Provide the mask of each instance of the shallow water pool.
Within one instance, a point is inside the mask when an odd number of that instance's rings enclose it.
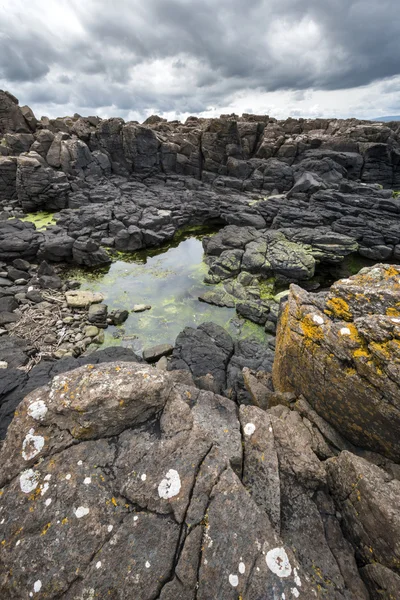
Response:
[[[73,276],[84,282],[81,288],[102,292],[110,312],[114,309],[125,309],[131,311],[135,304],[151,304],[151,310],[139,313],[130,312],[128,320],[120,327],[110,326],[105,332],[105,341],[104,346],[121,345],[132,348],[135,352],[141,352],[144,348],[163,343],[174,344],[177,335],[187,326],[195,327],[206,321],[212,321],[224,327],[233,337],[242,339],[252,337],[260,341],[267,340],[263,328],[238,317],[234,309],[224,308],[209,305],[198,300],[199,294],[214,287],[204,283],[203,279],[209,269],[203,261],[203,251],[201,236],[191,236],[183,240],[175,247],[157,248],[157,256],[152,256],[145,252],[140,252],[130,256],[125,255],[111,264],[107,272],[91,273],[80,271]]]

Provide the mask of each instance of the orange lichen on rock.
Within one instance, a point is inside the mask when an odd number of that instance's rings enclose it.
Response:
[[[306,346],[313,343],[317,343],[324,338],[324,334],[321,326],[315,323],[310,315],[306,315],[300,323],[300,326],[304,335]]]
[[[329,299],[326,304],[331,311],[335,317],[347,321],[351,321],[353,317],[347,302],[341,298],[337,297]]]

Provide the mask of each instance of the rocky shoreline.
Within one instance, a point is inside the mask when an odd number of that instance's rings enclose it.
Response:
[[[392,600],[400,596],[400,442],[400,266],[400,162],[400,124],[292,119],[281,121],[258,115],[225,115],[218,119],[189,118],[184,124],[151,117],[144,125],[95,117],[37,118],[8,92],[0,92],[0,423],[1,450],[0,485],[1,558],[0,593],[2,598],[89,600],[100,598],[155,600],[288,600],[292,598],[342,600]],[[239,315],[266,329],[267,344],[235,339],[213,322],[183,329],[174,344],[146,350],[143,359],[121,346],[87,353],[90,346],[101,345],[104,327],[125,321],[125,311],[110,312],[100,296],[79,289],[78,282],[60,277],[66,265],[93,267],[110,264],[112,253],[161,246],[186,225],[217,224],[219,232],[202,239],[211,287],[199,299],[217,306],[234,307]],[[325,289],[317,275],[332,271],[359,257],[375,263]],[[40,231],[21,217],[34,211],[53,211],[55,223]]]

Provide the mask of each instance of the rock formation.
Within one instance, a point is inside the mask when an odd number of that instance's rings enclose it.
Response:
[[[72,117],[39,120],[10,93],[0,91],[0,438],[4,437],[0,465],[0,597],[5,599],[90,600],[97,598],[156,600],[294,600],[392,600],[400,597],[400,445],[400,268],[393,264],[400,256],[400,197],[391,190],[400,187],[400,125],[345,120],[278,120],[256,115],[224,115],[217,119],[189,118],[184,124],[151,117],[142,125],[116,118]],[[174,346],[147,349],[147,361],[164,360],[156,367],[144,364],[129,349],[113,348],[78,357],[108,322],[123,322],[125,310],[108,314],[105,304],[89,304],[72,282],[64,282],[45,261],[95,267],[110,262],[109,250],[130,252],[165,243],[183,226],[216,223],[221,231],[202,240],[209,269],[206,281],[216,286],[202,294],[201,301],[235,308],[238,314],[266,328],[268,344],[236,340],[212,322],[181,331]],[[22,370],[32,352],[27,340],[7,335],[35,305],[51,314],[55,307],[42,296],[67,292],[57,327],[71,338],[73,357],[41,363],[28,372]],[[381,263],[335,283],[329,290],[312,293],[324,281],[315,277],[356,254]],[[41,231],[18,217],[37,210],[57,211],[54,224]],[[57,343],[58,332],[48,332],[48,343]]]
[[[352,547],[343,537],[328,486],[328,476],[334,480],[336,463],[328,470],[317,454],[318,436],[299,415],[282,406],[265,412],[255,407],[242,407],[238,415],[236,405],[226,398],[194,388],[188,376],[178,371],[166,374],[144,365],[112,363],[95,367],[90,364],[54,378],[48,385],[29,394],[19,407],[3,447],[1,515],[7,515],[1,549],[3,570],[0,586],[3,597],[20,599],[33,597],[74,599],[96,597],[180,598],[325,598],[368,599],[368,594],[357,569]],[[376,556],[386,556],[385,549],[375,548]]]
[[[10,220],[0,233],[0,260],[9,260],[21,247],[13,238],[24,240],[24,253],[55,261],[67,260],[90,266],[108,261],[100,246],[130,251],[163,243],[184,225],[218,220],[220,224],[246,226],[261,230],[267,227],[279,231],[288,249],[309,254],[305,269],[288,270],[291,276],[299,280],[311,276],[313,263],[337,261],[353,251],[377,261],[400,257],[400,236],[397,223],[400,210],[400,200],[390,191],[400,185],[400,156],[399,125],[364,122],[354,120],[278,120],[258,115],[224,115],[219,119],[199,119],[191,117],[183,124],[154,118],[141,125],[117,119],[72,117],[36,120],[27,107],[20,108],[16,99],[6,92],[0,92],[0,203],[6,217],[24,211],[44,210],[59,211],[56,225],[43,234]],[[260,244],[270,247],[271,239],[260,231],[258,238]]]

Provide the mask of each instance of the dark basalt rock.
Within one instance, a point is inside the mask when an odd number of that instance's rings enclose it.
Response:
[[[0,483],[3,487],[2,504],[7,516],[0,553],[5,575],[0,584],[4,598],[29,598],[29,594],[41,592],[54,599],[61,595],[70,600],[92,595],[129,597],[132,593],[144,600],[179,598],[251,598],[298,597],[337,600],[368,600],[368,593],[358,573],[353,550],[343,536],[327,484],[326,467],[314,452],[318,437],[303,418],[283,406],[265,412],[255,407],[241,407],[238,415],[236,404],[225,398],[190,386],[190,379],[180,372],[166,373],[147,366],[116,362],[96,367],[88,365],[54,378],[47,386],[31,393],[22,403],[4,441]],[[78,566],[82,576],[75,577]]]

